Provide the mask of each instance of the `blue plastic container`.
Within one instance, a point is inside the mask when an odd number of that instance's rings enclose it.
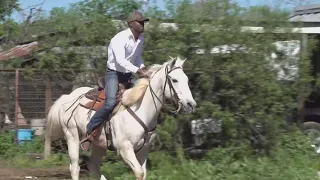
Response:
[[[26,141],[31,141],[33,137],[33,131],[35,130],[29,129],[18,129],[18,143],[20,144],[25,142]]]

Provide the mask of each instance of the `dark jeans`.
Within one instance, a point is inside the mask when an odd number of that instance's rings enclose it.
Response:
[[[109,117],[113,110],[116,104],[116,95],[118,91],[118,84],[121,83],[128,82],[131,78],[132,74],[130,73],[123,73],[108,69],[105,78],[106,101],[105,102],[100,109],[96,112],[87,125],[87,133],[89,134],[102,123],[107,120],[109,120]]]

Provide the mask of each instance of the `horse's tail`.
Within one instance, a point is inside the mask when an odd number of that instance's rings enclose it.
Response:
[[[66,97],[70,95],[63,95],[58,99],[56,100],[50,109],[50,110],[47,116],[46,128],[45,135],[45,142],[44,157],[47,158],[51,155],[51,142],[59,138],[63,138],[64,135],[63,132],[62,128],[60,124],[60,109],[64,103],[64,99],[69,99]]]

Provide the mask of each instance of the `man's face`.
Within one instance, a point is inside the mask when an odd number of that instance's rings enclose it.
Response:
[[[140,13],[136,13],[135,16],[135,21],[133,21],[131,22],[131,26],[134,30],[135,32],[142,33],[144,32],[144,18],[142,14]]]
[[[133,21],[132,23],[131,21],[131,26],[136,32],[143,33],[144,31],[144,21]]]

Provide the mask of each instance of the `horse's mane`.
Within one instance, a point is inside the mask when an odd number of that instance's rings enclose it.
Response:
[[[122,97],[121,103],[118,104],[117,107],[114,108],[113,114],[114,114],[125,109],[124,106],[128,106],[129,107],[133,105],[142,100],[143,97],[149,84],[150,79],[148,78],[142,78],[138,80],[135,86],[125,91]],[[150,77],[154,75],[154,73],[161,69],[164,65],[156,64],[154,64],[149,68],[147,73],[149,76]]]

